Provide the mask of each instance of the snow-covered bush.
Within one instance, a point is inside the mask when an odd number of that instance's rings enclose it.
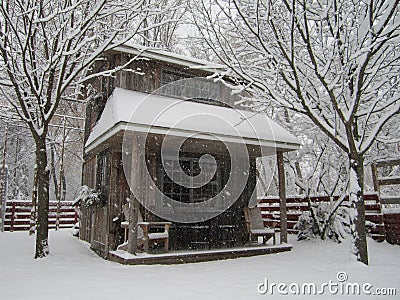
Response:
[[[89,187],[85,185],[80,188],[78,195],[75,200],[74,199],[73,205],[82,205],[86,207],[92,207],[98,205],[103,205],[104,203],[102,195],[101,197],[101,192],[99,192],[94,189],[89,188]]]
[[[295,224],[294,229],[296,229],[299,231],[298,236],[298,240],[302,240],[306,239],[315,238],[318,234],[318,228],[316,228],[316,224],[309,211],[305,212],[303,212],[299,217],[298,222]]]
[[[342,206],[336,207],[333,203],[322,202],[318,203],[313,203],[310,211],[304,212],[299,218],[295,228],[299,231],[298,236],[299,240],[318,237],[322,239],[329,238],[340,243],[345,239],[346,235],[350,233],[349,226],[349,215],[347,207]]]

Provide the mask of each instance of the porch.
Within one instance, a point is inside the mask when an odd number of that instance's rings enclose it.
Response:
[[[174,251],[167,253],[137,253],[136,255],[120,250],[110,251],[109,254],[108,259],[112,261],[127,265],[145,265],[162,264],[166,265],[212,261],[238,258],[241,257],[247,257],[291,251],[293,245],[287,244],[281,244],[277,245],[253,245],[241,247],[204,250],[198,251],[194,250],[190,251],[186,250]]]

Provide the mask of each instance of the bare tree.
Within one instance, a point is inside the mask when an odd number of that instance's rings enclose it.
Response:
[[[53,1],[39,0],[27,1],[12,0],[0,2],[0,42],[1,64],[7,79],[2,81],[1,91],[12,105],[19,116],[28,126],[35,142],[36,156],[34,197],[38,200],[36,246],[35,258],[45,257],[49,253],[48,242],[49,180],[50,181],[46,140],[50,122],[63,98],[78,98],[81,85],[95,60],[99,59],[102,53],[130,40],[135,36],[159,25],[154,23],[147,27],[142,26],[146,18],[164,13],[167,8],[155,7],[155,1],[133,0],[102,0],[98,1],[84,0],[61,0]],[[4,82],[10,86],[5,88]]]
[[[149,30],[146,30],[135,38],[135,41],[143,46],[161,48],[171,51],[178,50],[176,49],[177,43],[177,36],[179,27],[185,23],[185,15],[187,12],[187,7],[184,0],[158,0],[156,7],[162,9],[163,7],[170,6],[175,8],[167,13],[163,14],[152,15],[145,19],[142,26],[145,28],[153,27]],[[151,26],[156,24],[163,24],[160,26]]]
[[[312,1],[300,0],[258,0],[204,1],[198,9],[192,9],[194,20],[205,42],[213,49],[220,60],[230,67],[231,73],[244,79],[247,88],[308,117],[339,147],[347,154],[348,158],[351,230],[353,241],[353,253],[359,261],[368,264],[368,257],[365,227],[364,188],[364,172],[363,167],[365,155],[377,139],[389,140],[399,134],[398,128],[394,131],[382,130],[389,126],[393,116],[399,113],[400,102],[399,97],[400,51],[399,47],[400,7],[398,0],[371,0],[367,1],[335,0]],[[381,136],[390,131],[391,136]]]

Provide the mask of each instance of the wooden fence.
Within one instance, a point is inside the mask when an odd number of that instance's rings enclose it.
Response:
[[[371,164],[372,177],[374,186],[374,190],[378,193],[380,200],[381,204],[390,206],[399,207],[400,203],[400,197],[397,192],[393,195],[388,195],[382,192],[381,187],[386,186],[400,185],[400,176],[396,176],[396,172],[391,173],[395,168],[400,166],[400,158],[385,158],[383,159],[377,160]],[[400,245],[400,213],[399,208],[390,210],[390,208],[386,211],[384,211],[384,223],[385,227],[386,239],[389,243],[396,244]],[[389,176],[382,176],[384,168],[386,170],[386,174],[389,174]]]
[[[31,201],[25,201],[16,200],[12,201],[7,201],[6,206],[5,216],[4,231],[24,231],[29,230],[30,226],[30,220],[32,205]],[[71,228],[78,220],[78,214],[72,206],[72,202],[61,202],[61,212],[59,224],[60,224],[59,228]],[[54,229],[56,224],[57,202],[55,201],[50,201],[49,206],[49,229]]]
[[[400,159],[396,158],[390,159],[384,159],[375,161],[371,165],[372,177],[374,186],[374,190],[378,193],[380,198],[381,204],[395,204],[400,205],[400,196],[393,196],[385,195],[381,193],[381,187],[384,186],[396,185],[400,185],[400,176],[381,176],[380,168],[384,168],[400,166]]]
[[[384,219],[379,198],[377,193],[365,194],[366,220],[375,224],[375,226],[369,230],[372,238],[378,241],[385,241],[385,232]],[[299,233],[294,227],[297,222],[300,215],[304,212],[309,210],[308,201],[302,197],[286,197],[287,207],[287,217],[288,233]],[[277,222],[278,229],[280,225],[279,221],[280,217],[279,198],[275,197],[265,197],[259,201],[259,207],[260,207],[265,226],[271,226],[273,222]],[[326,196],[312,196],[310,198],[311,202],[328,202],[331,200]],[[346,198],[342,205],[345,206],[349,206],[348,200]],[[334,201],[338,199],[338,197],[334,197]]]
[[[385,212],[384,215],[384,220],[386,236],[386,239],[389,243],[394,244],[400,245],[400,212]]]

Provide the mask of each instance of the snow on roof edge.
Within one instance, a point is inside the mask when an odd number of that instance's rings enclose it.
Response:
[[[259,114],[254,118],[254,114],[243,123],[251,123],[250,126],[240,125],[236,128],[243,127],[230,133],[213,127],[211,123],[215,118],[227,119],[238,118],[237,113],[249,114],[250,112],[186,101],[179,99],[164,96],[147,94],[120,88],[116,88],[108,100],[99,121],[93,129],[85,145],[85,152],[93,148],[93,144],[101,143],[117,132],[115,130],[121,123],[130,124],[130,130],[142,132],[147,131],[141,127],[152,128],[152,131],[161,133],[169,130],[165,128],[173,128],[173,133],[179,136],[186,136],[191,132],[204,133],[219,136],[225,141],[234,141],[234,139],[239,137],[250,144],[263,144],[271,146],[271,142],[278,148],[285,149],[289,151],[298,149],[300,145],[300,141],[289,132],[263,114]],[[200,124],[192,121],[183,126],[168,126],[175,125],[175,120],[185,119],[188,115],[196,117],[197,113],[205,118],[209,117],[205,123],[211,122],[210,124]],[[159,117],[159,112],[165,110],[170,114],[158,123],[153,122],[156,115]],[[132,112],[138,109],[142,109],[142,106],[146,106],[142,114],[136,115],[134,122],[132,122]],[[262,116],[262,120],[257,120],[258,116]],[[269,128],[264,125],[267,120]],[[159,110],[154,110],[156,106]]]
[[[175,53],[164,50],[157,48],[148,47],[137,45],[125,45],[118,46],[113,50],[135,55],[139,55],[143,57],[154,59],[166,62],[184,66],[189,67],[193,69],[200,69],[205,71],[214,72],[217,70],[227,70],[227,67],[223,65],[196,58]]]

